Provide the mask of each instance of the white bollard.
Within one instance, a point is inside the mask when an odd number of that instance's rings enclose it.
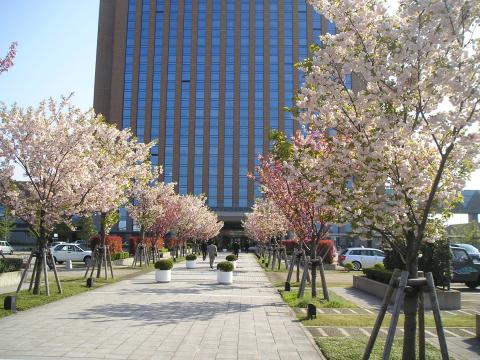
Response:
[[[67,260],[66,263],[66,269],[68,270],[72,270],[73,266],[72,265],[72,260]]]

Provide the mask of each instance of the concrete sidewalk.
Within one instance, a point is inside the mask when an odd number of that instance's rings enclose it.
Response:
[[[323,359],[308,332],[296,321],[292,312],[272,286],[252,255],[241,254],[234,277],[234,284],[229,286],[218,285],[216,281],[216,271],[210,269],[207,262],[200,261],[197,269],[186,270],[184,262],[173,269],[171,284],[155,283],[154,273],[146,274],[57,302],[0,319],[0,359],[71,359],[75,358],[102,359],[283,359],[293,360]]]

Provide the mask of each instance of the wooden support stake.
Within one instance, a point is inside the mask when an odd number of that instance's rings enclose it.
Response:
[[[425,360],[425,331],[424,308],[424,301],[423,288],[425,287],[421,286],[418,292],[418,326],[419,348],[419,360]]]
[[[309,265],[307,261],[305,261],[303,271],[301,283],[300,283],[298,292],[297,297],[298,298],[303,298],[306,285],[307,278],[309,271]]]
[[[390,280],[382,303],[374,326],[371,333],[367,346],[363,355],[362,360],[367,360],[369,359],[374,345],[385,316],[395,288],[395,282],[400,274],[400,269],[395,269]]]
[[[58,275],[54,258],[50,250],[48,250],[47,257],[49,257],[49,258],[53,265],[53,269],[54,275],[56,282],[59,295],[60,293],[61,295],[63,291],[61,285]]]
[[[107,250],[106,245],[104,245],[102,251],[103,254],[102,255],[103,257],[102,262],[104,262],[104,271],[106,281],[108,279],[107,264]]]
[[[34,253],[34,251],[32,251],[27,261],[26,266],[22,273],[21,279],[16,291],[18,293],[21,289],[23,283],[25,279],[27,273],[30,266],[31,261]]]
[[[45,249],[41,249],[41,254],[43,262],[45,283],[46,291],[46,295],[49,296],[50,294],[49,283],[47,270],[47,266],[46,253]]]
[[[431,272],[427,272],[426,275],[430,298],[432,310],[434,316],[437,333],[438,338],[441,352],[443,360],[448,360],[449,358],[446,340],[442,324],[441,319],[440,311],[438,301],[436,294],[433,276]]]
[[[323,294],[325,300],[330,301],[328,289],[325,275],[323,263],[322,259],[320,259],[319,264],[319,268],[322,286]]]
[[[38,258],[39,257],[35,256],[35,261],[34,266],[31,277],[30,281],[29,290],[28,289],[29,293],[31,291],[33,287],[34,279],[36,271],[38,264]],[[17,288],[17,292],[19,291]]]
[[[107,259],[111,274],[112,279],[114,278],[112,262],[111,257],[111,253],[109,247],[107,247]]]
[[[290,283],[291,281],[292,276],[294,267],[297,261],[297,253],[298,255],[296,248],[293,253],[291,263],[290,261],[290,266],[289,268],[286,282]]]
[[[409,273],[406,271],[402,271],[398,288],[396,295],[396,298],[389,328],[383,354],[382,356],[382,360],[388,360],[390,356],[396,329],[400,312],[403,302],[405,294],[405,289],[407,282]]]

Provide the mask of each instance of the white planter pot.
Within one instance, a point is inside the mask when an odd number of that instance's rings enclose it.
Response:
[[[233,282],[233,271],[231,272],[225,272],[218,270],[217,273],[217,279],[218,283],[223,284],[232,284]]]
[[[155,273],[155,278],[156,282],[170,282],[171,280],[171,270],[156,270]]]
[[[186,268],[188,269],[192,269],[196,268],[196,260],[187,260],[186,263]]]
[[[237,261],[228,261],[233,264],[234,271],[236,269],[236,265]]]

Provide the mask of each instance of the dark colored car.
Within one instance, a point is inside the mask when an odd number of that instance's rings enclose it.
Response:
[[[480,262],[480,251],[474,246],[470,244],[451,244],[452,246],[459,247],[463,248],[468,254],[472,259],[474,261]]]
[[[450,249],[452,253],[452,276],[451,283],[465,283],[466,286],[473,289],[480,285],[480,262],[474,262],[467,252],[464,248],[455,246],[451,246]]]

